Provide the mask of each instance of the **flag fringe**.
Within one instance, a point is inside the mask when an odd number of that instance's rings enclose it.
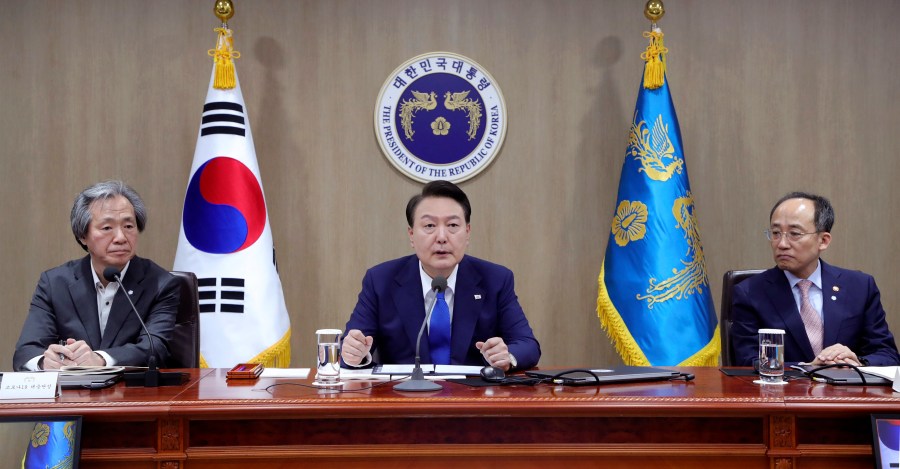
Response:
[[[234,61],[233,59],[240,58],[240,52],[233,50],[233,44],[232,31],[226,27],[222,27],[213,29],[218,33],[216,48],[208,50],[208,55],[214,58],[214,65],[215,75],[213,88],[222,90],[235,88],[236,84]]]
[[[649,44],[641,57],[646,63],[644,70],[643,85],[645,89],[657,89],[663,86],[665,78],[666,67],[665,56],[668,51],[664,44],[662,31],[658,29],[643,33],[644,37],[650,40]]]
[[[604,282],[605,272],[605,259],[598,279],[597,315],[600,319],[602,328],[606,331],[608,336],[612,341],[618,353],[623,360],[624,364],[632,366],[652,366],[634,339],[611,300]],[[713,336],[705,346],[690,357],[681,362],[676,366],[718,366],[719,357],[721,348],[720,342],[721,340],[719,328],[716,328]]]
[[[268,368],[285,368],[290,366],[291,354],[290,339],[291,333],[290,328],[276,343],[269,347],[259,354],[246,362],[249,363],[259,363]],[[209,366],[201,353],[200,362],[200,368],[208,368]]]
[[[605,261],[604,259],[598,279],[599,286],[597,304],[597,314],[600,319],[602,328],[606,331],[608,336],[612,341],[617,351],[626,366],[650,366],[651,364],[636,342],[610,299],[604,280],[605,270]]]
[[[289,329],[280,340],[249,361],[252,363],[260,363],[267,367],[275,367],[284,368],[290,366],[291,352],[290,343],[291,331]]]
[[[711,340],[700,350],[689,358],[678,364],[678,366],[718,366],[720,351],[720,329],[717,327]]]

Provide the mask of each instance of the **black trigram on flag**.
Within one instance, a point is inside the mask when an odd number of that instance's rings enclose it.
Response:
[[[244,313],[244,301],[245,281],[241,278],[198,278],[199,294],[199,307],[201,313]]]
[[[229,102],[211,102],[205,104],[203,108],[201,127],[201,137],[209,135],[222,134],[245,136],[246,128],[243,106],[237,103]]]

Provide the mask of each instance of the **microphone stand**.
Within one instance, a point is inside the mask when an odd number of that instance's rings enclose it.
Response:
[[[424,379],[424,373],[421,367],[420,352],[420,345],[423,333],[426,326],[436,304],[437,297],[435,297],[421,326],[417,339],[416,346],[415,365],[409,380],[396,384],[393,389],[399,391],[411,391],[413,392],[438,391],[444,388],[441,385],[435,382]],[[446,280],[436,278],[432,285],[435,292],[442,292],[446,287]]]
[[[141,372],[129,372],[124,374],[124,378],[127,386],[133,386],[154,387],[179,385],[183,383],[186,377],[186,373],[180,372],[163,372],[158,369],[157,359],[153,342],[153,338],[129,296],[124,290],[125,288],[122,282],[120,272],[111,273],[104,270],[104,276],[108,281],[110,276],[119,283],[120,288],[140,323],[143,330],[147,335],[150,346],[150,355],[148,358],[148,370]]]

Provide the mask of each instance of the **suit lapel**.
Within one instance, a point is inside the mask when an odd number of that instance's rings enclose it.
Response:
[[[812,357],[814,354],[806,332],[805,326],[799,313],[799,309],[792,292],[790,284],[783,271],[779,269],[774,269],[768,280],[771,286],[768,290],[768,295],[777,314],[782,318],[788,337],[792,337],[800,346],[803,350],[803,356]]]
[[[97,293],[94,284],[90,256],[85,256],[74,273],[74,280],[69,286],[70,297],[75,310],[85,330],[85,338],[92,349],[97,347],[100,342],[99,315],[97,307]],[[80,337],[73,337],[76,341]],[[68,337],[61,337],[62,340]]]
[[[424,299],[418,261],[417,256],[410,256],[406,265],[400,270],[395,278],[397,286],[394,290],[393,295],[394,302],[410,344],[415,348],[419,332],[425,317]],[[423,363],[430,363],[430,349],[427,341],[427,328],[423,334],[420,350],[420,355]]]
[[[465,256],[459,265],[457,273],[452,320],[451,347],[451,363],[465,363],[473,337],[475,326],[481,314],[481,307],[484,303],[484,292],[481,286],[481,276]],[[481,299],[476,300],[476,296]],[[483,340],[488,338],[478,338]]]
[[[824,325],[823,346],[827,346],[838,342],[838,333],[840,330],[842,321],[845,316],[838,292],[840,291],[840,273],[820,259],[821,264],[822,288],[822,303]],[[833,295],[836,300],[831,300]],[[833,290],[836,286],[839,290]]]
[[[143,294],[145,289],[142,283],[144,279],[146,266],[139,258],[135,257],[131,261],[123,281],[127,288],[121,284],[115,295],[101,343],[101,349],[108,348],[116,344],[115,340],[123,325],[134,313],[125,295],[129,295],[133,303],[138,304],[140,299]]]

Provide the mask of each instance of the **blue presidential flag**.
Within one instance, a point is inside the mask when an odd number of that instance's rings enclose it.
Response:
[[[74,464],[76,421],[48,421],[35,423],[22,463],[22,469],[72,468]]]
[[[716,314],[710,293],[694,200],[691,192],[678,123],[665,74],[665,50],[660,29],[645,34],[651,41],[643,57],[646,62],[643,82],[640,88],[629,135],[607,247],[600,273],[597,311],[603,325],[626,365],[697,366],[716,366],[720,348]]]

